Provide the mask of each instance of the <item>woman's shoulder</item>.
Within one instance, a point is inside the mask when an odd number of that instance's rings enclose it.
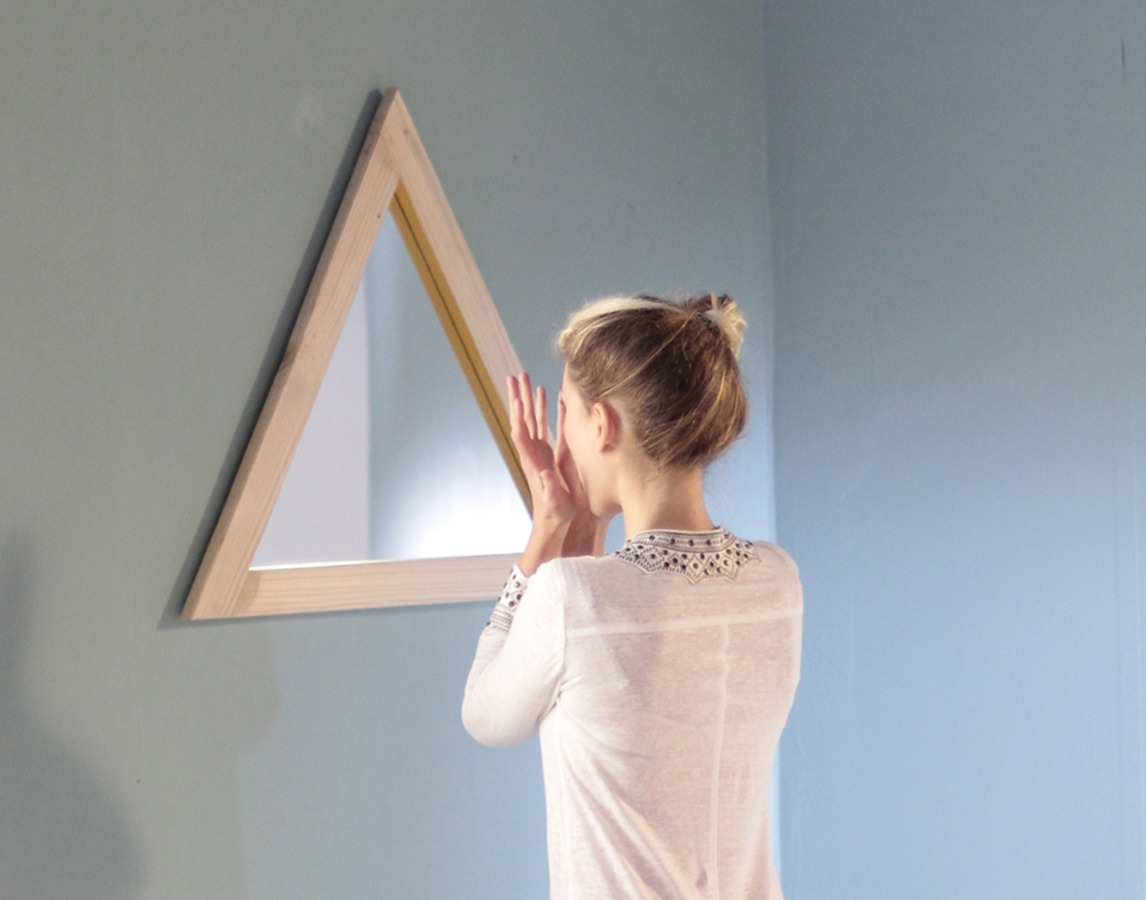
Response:
[[[799,568],[792,556],[783,548],[779,545],[768,541],[754,541],[753,545],[761,556],[772,557],[785,568],[789,570],[793,576],[799,578]]]
[[[567,585],[581,581],[587,577],[596,576],[603,572],[607,573],[615,566],[616,559],[614,554],[610,553],[600,556],[577,556],[556,558],[541,564],[530,580],[531,585],[541,580],[541,582]]]

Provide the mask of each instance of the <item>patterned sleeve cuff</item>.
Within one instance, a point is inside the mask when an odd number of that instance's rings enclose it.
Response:
[[[524,593],[528,579],[515,564],[508,578],[500,597],[495,606],[490,619],[487,623],[487,627],[499,629],[508,632],[515,613]]]

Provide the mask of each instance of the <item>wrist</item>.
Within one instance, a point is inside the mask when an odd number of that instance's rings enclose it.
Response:
[[[518,564],[523,574],[528,577],[532,576],[541,564],[563,555],[563,549],[569,528],[569,522],[535,520],[534,526]]]

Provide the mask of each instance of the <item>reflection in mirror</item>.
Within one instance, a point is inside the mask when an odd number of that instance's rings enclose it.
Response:
[[[365,299],[360,286],[269,520],[254,557],[252,566],[290,565],[370,558],[370,423],[369,352]]]
[[[512,553],[524,546],[531,524],[519,493],[481,413],[391,215],[387,213],[322,386],[253,561],[255,567],[370,559],[408,559]]]

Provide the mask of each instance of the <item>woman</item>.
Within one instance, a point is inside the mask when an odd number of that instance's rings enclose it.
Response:
[[[799,677],[801,590],[795,564],[774,544],[745,542],[714,525],[705,506],[702,471],[744,428],[746,405],[736,360],[745,323],[730,298],[710,296],[676,303],[643,296],[602,299],[573,315],[557,342],[566,364],[558,408],[555,446],[549,439],[544,389],[533,390],[525,373],[508,381],[512,436],[533,496],[533,531],[480,639],[465,691],[462,720],[473,737],[489,746],[510,746],[539,729],[545,782],[551,898],[777,898],[782,896],[770,857],[767,788],[774,754]],[[620,512],[627,540],[616,553],[603,554],[607,523]]]

